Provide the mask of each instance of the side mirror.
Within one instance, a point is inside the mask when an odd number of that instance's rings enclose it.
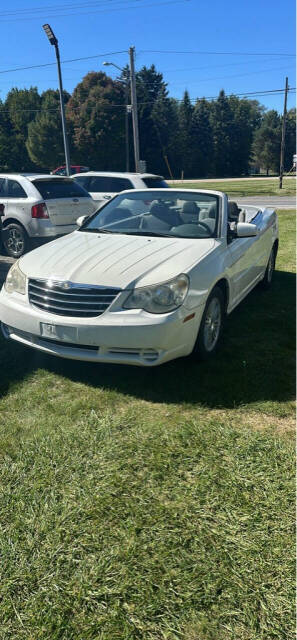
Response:
[[[89,216],[87,215],[82,215],[84,216],[80,216],[76,221],[77,226],[80,227],[81,227]]]
[[[239,238],[252,237],[257,236],[258,232],[258,229],[256,225],[252,223],[242,222],[238,222],[235,227],[234,232],[234,236]]]

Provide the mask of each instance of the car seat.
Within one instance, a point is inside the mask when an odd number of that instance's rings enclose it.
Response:
[[[197,223],[200,210],[200,207],[197,206],[196,202],[192,201],[186,201],[183,205],[180,215],[182,222],[185,224]]]
[[[175,224],[180,224],[180,219],[177,223],[177,215],[173,212],[165,205],[161,203],[157,202],[153,202],[150,208],[149,214],[144,216],[142,219],[142,223],[141,227],[144,229],[165,231],[170,229]]]

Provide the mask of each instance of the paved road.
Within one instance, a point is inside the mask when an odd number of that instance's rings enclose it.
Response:
[[[0,288],[6,277],[8,271],[14,261],[14,259],[6,256],[0,255]]]
[[[235,196],[231,198],[240,204],[249,204],[259,206],[265,206],[273,208],[282,209],[296,209],[296,198],[293,196],[263,196],[260,195],[256,196],[247,196],[238,198]]]
[[[249,196],[238,198],[235,195],[229,198],[235,201],[239,204],[249,204],[259,206],[265,206],[273,208],[284,209],[296,209],[296,198],[293,196],[263,196],[260,195],[256,196]]]
[[[183,182],[184,183],[203,182],[207,181],[208,182],[222,182],[231,181],[233,182],[240,181],[240,182],[253,180],[252,181],[258,180],[257,181],[261,182],[261,180],[275,180],[279,179],[276,176],[272,177],[264,177],[232,178],[221,178],[208,179],[210,178],[197,179],[191,178],[193,179],[175,180],[165,180],[170,184]],[[285,180],[289,179],[292,180],[296,180],[295,176],[284,176]]]

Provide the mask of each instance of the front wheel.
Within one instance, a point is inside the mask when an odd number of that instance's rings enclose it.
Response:
[[[276,251],[276,246],[273,246],[272,250],[271,251],[266,269],[263,280],[261,281],[261,285],[263,289],[269,289],[272,283],[272,282],[275,266],[277,250]]]
[[[14,258],[18,258],[22,256],[25,252],[27,248],[28,244],[28,237],[25,231],[22,226],[16,223],[12,223],[4,227],[2,231],[3,239],[3,244],[7,255]]]
[[[192,355],[199,360],[208,360],[216,351],[222,334],[224,315],[224,297],[220,287],[215,287],[209,297],[207,301],[201,322],[198,335]]]

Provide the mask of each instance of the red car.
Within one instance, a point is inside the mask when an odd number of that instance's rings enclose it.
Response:
[[[70,170],[71,168],[71,174],[86,172],[90,170],[89,167],[76,165],[71,165]],[[65,175],[66,177],[66,166],[64,165],[60,167],[59,167],[51,172],[52,175]]]

